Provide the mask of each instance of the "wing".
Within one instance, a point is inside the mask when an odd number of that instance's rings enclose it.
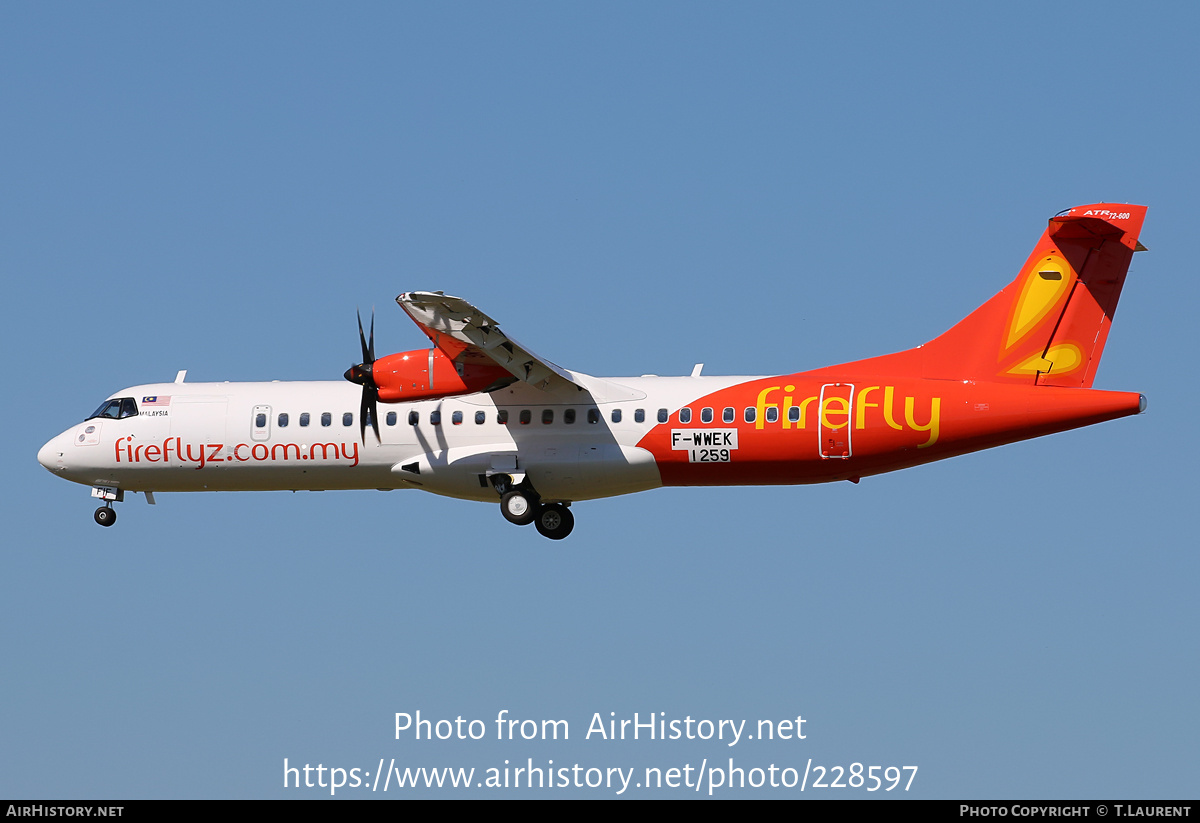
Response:
[[[544,390],[573,386],[578,389],[585,388],[571,373],[551,362],[534,354],[501,331],[496,321],[463,299],[438,292],[411,292],[398,295],[397,302],[439,349],[455,364],[498,365],[520,380]]]

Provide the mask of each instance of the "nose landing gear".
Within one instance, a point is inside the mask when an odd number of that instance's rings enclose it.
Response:
[[[104,504],[94,512],[94,520],[101,526],[110,527],[116,522],[116,511],[112,506],[113,502],[121,502],[124,498],[124,490],[116,487],[109,487],[97,486],[92,488],[91,496],[102,500]]]

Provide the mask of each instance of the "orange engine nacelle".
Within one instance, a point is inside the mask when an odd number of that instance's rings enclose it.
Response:
[[[381,402],[399,402],[435,398],[480,392],[496,385],[505,385],[516,380],[507,370],[492,364],[483,365],[455,364],[439,349],[423,349],[388,355],[375,360],[372,366],[372,375]]]

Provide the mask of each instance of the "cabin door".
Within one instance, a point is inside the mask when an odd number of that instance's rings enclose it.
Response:
[[[846,383],[836,383],[822,385],[819,403],[819,412],[820,454],[821,458],[846,459],[852,456],[852,444],[851,440],[854,385]]]

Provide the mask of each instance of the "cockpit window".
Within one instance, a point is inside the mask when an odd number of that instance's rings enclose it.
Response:
[[[87,419],[99,418],[118,419],[137,416],[138,410],[134,398],[117,398],[104,401]]]
[[[105,400],[87,419],[99,418],[104,417],[115,419],[119,418],[120,406],[120,400]]]

